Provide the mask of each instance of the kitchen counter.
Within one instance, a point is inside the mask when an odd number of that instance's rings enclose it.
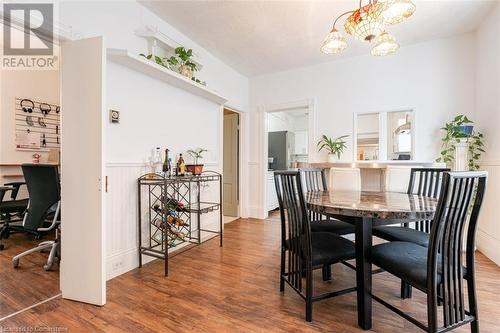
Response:
[[[345,167],[349,168],[372,169],[385,169],[389,166],[405,166],[438,167],[443,167],[446,165],[443,163],[429,162],[425,162],[409,160],[393,160],[389,161],[370,161],[338,162],[331,163],[327,162],[313,163],[310,164],[311,167],[320,168]]]

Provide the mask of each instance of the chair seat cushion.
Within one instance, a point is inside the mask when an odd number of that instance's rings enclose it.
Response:
[[[22,199],[18,200],[14,200],[6,201],[0,203],[0,209],[1,213],[15,213],[24,211],[27,207],[28,205],[29,199]]]
[[[355,228],[352,224],[337,220],[332,219],[330,220],[320,220],[311,222],[311,229],[312,233],[321,232],[326,232],[333,233],[339,235],[343,235],[353,233],[355,232]]]
[[[405,227],[397,226],[380,226],[373,228],[373,235],[389,241],[400,241],[413,243],[417,244],[421,246],[427,247],[429,243],[429,234],[413,229]]]
[[[326,232],[316,232],[311,234],[312,248],[312,265],[314,266],[337,263],[341,261],[352,259],[355,257],[355,247],[352,242],[340,236]]]
[[[396,241],[373,246],[371,253],[371,259],[372,263],[420,289],[427,290],[427,257],[428,249],[413,243],[407,242],[401,242]],[[440,284],[442,280],[442,262],[441,255],[439,255],[437,267],[438,269],[436,282]],[[462,267],[463,278],[467,278],[467,267]]]
[[[413,243],[394,241],[372,247],[371,256],[372,263],[418,288],[425,290],[427,287],[427,255],[428,249]],[[438,273],[438,283],[440,283],[441,275]]]

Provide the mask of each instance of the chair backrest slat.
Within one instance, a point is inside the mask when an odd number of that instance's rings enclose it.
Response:
[[[451,170],[447,168],[412,168],[410,174],[410,179],[407,194],[416,194],[429,197],[438,198],[443,180],[443,174]],[[431,228],[431,221],[427,220],[415,221],[415,229],[424,232],[429,233]]]
[[[286,242],[288,253],[288,262],[286,274],[288,282],[297,290],[302,291],[302,274],[304,261],[309,262],[308,258],[312,256],[312,249],[310,233],[310,221],[308,217],[300,173],[295,171],[278,171],[274,173],[276,188],[280,210],[282,225],[282,242],[284,247]]]
[[[302,181],[304,191],[309,192],[326,191],[328,190],[326,177],[324,169],[312,168],[307,169],[301,169],[299,170]],[[312,210],[308,210],[309,218],[310,221],[316,221],[322,219],[322,215],[317,212]]]
[[[467,234],[466,257],[466,278],[474,282],[474,258],[475,236],[479,213],[484,194],[487,175],[487,172],[451,172],[444,174],[440,191],[441,195],[431,229],[428,253],[428,283],[427,287],[430,301],[429,316],[437,319],[437,295],[442,296],[443,310],[443,322],[445,328],[461,323],[466,319],[466,315],[472,311],[465,312],[464,292],[463,244],[465,235]],[[431,320],[433,324],[437,326],[437,320]]]

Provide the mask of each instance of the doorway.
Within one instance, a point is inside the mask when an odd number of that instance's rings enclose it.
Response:
[[[314,161],[315,156],[314,131],[314,99],[306,100],[264,107],[259,108],[261,111],[260,118],[262,126],[260,132],[262,145],[261,166],[261,192],[260,218],[267,218],[271,212],[278,208],[278,203],[274,181],[274,172],[280,170],[292,170],[306,167],[310,162]]]
[[[240,204],[239,191],[240,175],[239,171],[240,167],[240,129],[239,131],[240,114],[224,107],[223,116],[223,205],[224,223],[232,221],[238,218],[240,214],[239,210]]]
[[[58,63],[48,66],[41,66],[37,63],[41,68],[7,67],[1,68],[0,99],[0,187],[0,255],[0,292],[2,296],[0,310],[0,322],[36,305],[61,296],[60,284],[59,225],[60,217],[58,206],[60,195],[58,170],[60,163],[62,116],[60,86],[61,88],[61,71]],[[12,26],[9,31],[13,41],[21,41],[27,37],[22,29]],[[52,46],[54,56],[60,57],[59,44],[53,41]],[[51,205],[48,209],[40,208],[45,205]],[[41,218],[28,218],[42,214]]]

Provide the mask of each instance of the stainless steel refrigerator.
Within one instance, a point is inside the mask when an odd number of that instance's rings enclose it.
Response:
[[[268,132],[268,157],[273,158],[273,163],[270,164],[270,168],[274,170],[285,170],[290,168],[292,155],[294,152],[294,133],[289,131],[281,131],[277,132]]]

